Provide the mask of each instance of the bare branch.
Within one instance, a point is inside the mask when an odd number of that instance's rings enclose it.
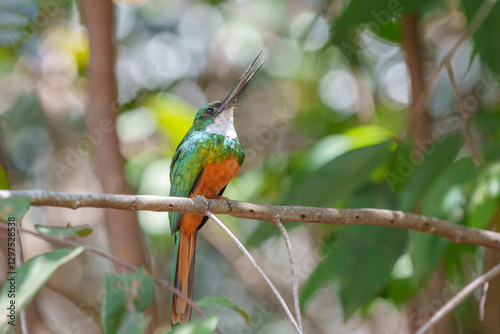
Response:
[[[493,249],[500,249],[500,233],[472,228],[431,217],[397,211],[378,209],[340,209],[297,206],[267,206],[244,202],[232,201],[232,211],[225,200],[215,200],[209,199],[210,209],[213,214],[226,214],[236,217],[268,221],[272,223],[278,214],[282,223],[296,221],[306,223],[318,223],[336,225],[374,225],[408,229],[442,236],[454,242],[478,245]],[[196,214],[205,215],[206,203],[204,199],[142,195],[79,194],[75,194],[37,190],[12,191],[0,190],[0,198],[15,196],[25,196],[29,198],[33,206],[50,206],[76,209],[86,207],[118,209],[132,211],[142,210],[157,211],[188,212]]]
[[[470,118],[471,114],[467,112],[465,103],[464,99],[454,75],[450,60],[445,64],[450,80],[458,105],[458,109],[463,120],[463,123],[461,131],[466,145],[475,162],[478,166],[484,164],[484,160],[481,156],[478,149],[475,144],[470,129]]]
[[[483,285],[496,276],[500,273],[500,263],[499,263],[486,273],[478,277],[461,290],[459,293],[450,300],[440,309],[435,313],[427,323],[418,330],[415,334],[423,334],[433,327],[436,323],[460,304],[467,296],[471,294],[474,290]]]
[[[486,299],[489,286],[489,282],[485,282],[482,289],[481,294],[479,306],[479,320],[482,321],[484,320],[485,311],[484,313]]]
[[[299,326],[300,330],[303,331],[302,319],[301,315],[299,299],[298,286],[298,281],[297,277],[296,272],[292,248],[289,236],[285,228],[281,222],[278,215],[273,222],[277,226],[281,233],[284,239],[288,255],[290,269],[291,273],[292,283],[292,287],[296,318]]]
[[[460,37],[450,49],[434,71],[428,83],[427,89],[420,96],[416,105],[415,106],[415,110],[416,114],[420,115],[424,114],[424,111],[428,102],[429,94],[437,83],[442,70],[451,59],[460,46],[470,37],[472,37],[478,30],[484,22],[490,13],[497,0],[485,0],[471,21],[465,32]]]
[[[272,290],[275,295],[281,304],[291,323],[298,333],[302,334],[302,330],[299,327],[296,321],[290,311],[283,298],[275,286],[263,270],[256,262],[249,252],[232,232],[211,212],[207,210],[204,214],[209,217],[235,242],[240,249],[250,261],[263,277]]]
[[[426,91],[426,84],[424,78],[422,48],[420,28],[420,19],[417,13],[412,12],[404,15],[402,19],[403,35],[403,46],[405,53],[408,68],[411,80],[411,120],[410,129],[413,134],[414,148],[416,143],[423,143],[431,137],[431,118],[425,107],[419,108],[418,102],[420,101],[420,97],[425,95]]]
[[[105,253],[97,249],[71,240],[61,239],[31,231],[17,226],[17,231],[28,234],[47,241],[73,247],[83,247],[86,252],[94,254],[107,259],[120,266],[134,272],[138,271],[140,268],[130,263],[110,254]],[[174,287],[168,282],[160,277],[149,274],[157,284],[178,295],[179,297],[184,299],[200,316],[205,317],[207,316],[199,306],[195,304],[195,302],[176,288]],[[8,229],[8,225],[5,223],[0,221],[0,229]]]

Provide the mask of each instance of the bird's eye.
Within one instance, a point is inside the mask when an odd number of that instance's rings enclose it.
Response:
[[[213,114],[214,110],[213,108],[207,108],[206,113],[210,115],[211,114]]]

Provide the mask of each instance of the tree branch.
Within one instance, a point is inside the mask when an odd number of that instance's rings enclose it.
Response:
[[[460,304],[467,296],[471,294],[474,290],[483,285],[496,276],[500,273],[500,263],[484,274],[478,277],[470,283],[436,312],[428,322],[418,330],[415,334],[423,334],[433,327],[436,323]]]
[[[425,109],[429,98],[429,93],[437,83],[441,72],[446,65],[451,59],[460,46],[470,37],[472,37],[479,29],[489,15],[497,0],[485,0],[471,21],[466,30],[449,50],[434,71],[428,83],[428,87],[419,98],[414,108],[417,114],[421,115]]]
[[[210,211],[206,210],[205,215],[209,217],[230,237],[237,245],[244,254],[250,261],[253,265],[256,270],[260,273],[275,295],[279,301],[288,317],[293,327],[296,329],[297,333],[302,334],[302,330],[297,323],[290,311],[283,298],[275,286],[260,266],[256,262],[249,252],[232,232]]]
[[[233,207],[232,211],[225,200],[209,200],[210,211],[215,214],[227,214],[235,217],[252,219],[273,222],[278,214],[282,223],[296,221],[306,223],[318,223],[336,225],[375,225],[409,229],[441,236],[457,243],[472,244],[494,249],[500,249],[500,233],[472,228],[431,217],[410,213],[380,209],[340,209],[297,206],[269,206],[237,201],[231,201]],[[116,209],[132,211],[142,210],[155,211],[188,212],[205,216],[206,203],[204,199],[142,195],[81,194],[75,194],[37,190],[12,191],[0,190],[0,198],[15,196],[24,196],[29,198],[33,206],[49,206],[76,209],[86,207]]]
[[[425,107],[419,108],[418,103],[421,97],[425,95],[426,89],[423,70],[422,47],[419,28],[420,28],[420,22],[418,13],[407,13],[402,17],[403,33],[403,47],[405,51],[406,58],[411,80],[411,123],[410,128],[413,133],[413,139],[414,143],[423,143],[431,137],[431,119]]]
[[[124,170],[124,161],[119,149],[119,142],[115,126],[118,109],[118,100],[114,69],[115,69],[115,36],[114,5],[111,0],[80,0],[82,19],[88,29],[90,52],[88,71],[89,108],[88,117],[88,135],[94,147],[98,172],[104,192],[118,194],[133,193],[125,177]],[[140,229],[136,215],[121,211],[121,212],[105,210],[106,225],[111,252],[115,255],[137,266],[146,263]],[[113,222],[120,221],[120,227]],[[120,272],[120,267],[115,268]]]
[[[288,234],[285,228],[281,222],[279,217],[277,216],[273,222],[277,226],[281,233],[283,237],[287,251],[288,256],[292,282],[293,300],[294,298],[295,313],[298,325],[301,331],[303,331],[302,318],[300,310],[298,279],[296,273],[295,264],[292,249],[291,242]]]
[[[471,113],[468,112],[465,103],[464,97],[461,91],[455,78],[454,74],[450,60],[447,61],[446,67],[452,88],[456,97],[458,109],[463,121],[462,129],[461,130],[464,141],[477,166],[484,165],[484,160],[481,156],[479,150],[475,144],[472,135],[470,128],[470,123]]]

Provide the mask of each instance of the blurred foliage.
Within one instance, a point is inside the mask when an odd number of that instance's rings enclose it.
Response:
[[[88,225],[78,226],[72,227],[69,222],[66,227],[54,227],[39,225],[34,226],[39,233],[43,234],[57,238],[65,238],[73,235],[77,235],[83,237],[88,235],[92,233],[92,228]]]
[[[168,334],[210,334],[214,333],[218,320],[216,316],[211,316],[204,319],[198,319],[186,324],[179,326],[168,332]]]
[[[0,199],[0,219],[6,222],[9,221],[9,218],[14,219],[14,221],[19,222],[24,216],[28,210],[31,204],[30,200],[26,197],[22,196],[11,196],[13,197],[4,198]]]
[[[427,110],[431,116],[432,141],[416,145],[411,137],[410,80],[402,46],[402,19],[406,13],[415,12],[420,16],[426,75],[431,75],[438,62],[466,29],[484,1],[465,0],[457,2],[396,0],[304,2],[266,1],[191,1],[117,2],[117,80],[121,110],[116,125],[128,179],[139,194],[169,195],[169,160],[200,106],[224,96],[257,53],[264,50],[267,61],[240,102],[235,125],[247,154],[242,174],[228,185],[225,195],[233,199],[271,205],[302,205],[343,208],[379,208],[415,212],[471,227],[498,230],[500,199],[500,111],[498,74],[500,5],[496,2],[482,26],[455,54],[450,63],[466,103],[472,138],[485,163],[476,163],[463,136],[463,123],[450,81],[443,72],[431,95]],[[78,8],[72,1],[0,0],[0,153],[0,188],[22,189],[36,188],[73,192],[101,192],[94,170],[92,144],[99,145],[99,135],[85,130],[87,74],[89,46],[85,30],[80,26]],[[294,221],[285,225],[291,232],[301,280],[301,305],[306,321],[306,332],[351,332],[360,317],[392,316],[379,305],[392,305],[402,322],[425,319],[425,314],[404,314],[425,292],[439,267],[444,274],[443,288],[455,292],[488,268],[487,257],[480,247],[457,244],[430,234],[372,226],[308,226]],[[252,309],[252,305],[267,305],[267,299],[242,283],[252,269],[225,270],[228,261],[219,255],[225,237],[204,228],[199,246],[205,251],[197,256],[196,299],[218,315],[196,320],[171,332],[211,333],[217,324],[225,332],[283,332],[291,329],[262,308]],[[142,273],[107,276],[102,317],[93,317],[109,334],[131,319],[140,319],[134,331],[139,332],[149,323],[142,313],[151,301],[154,288],[149,276]],[[226,219],[248,246],[257,248],[270,263],[282,292],[289,287],[287,260],[279,261],[283,249],[278,229],[267,222],[251,223],[230,218]],[[173,246],[166,213],[139,212],[139,218],[158,275],[169,278]],[[30,217],[29,223],[59,238],[89,232],[84,222],[69,227],[52,212],[48,218]],[[478,296],[473,295],[451,314],[457,328],[482,333],[477,313]],[[30,204],[23,197],[0,201],[1,214],[23,216]],[[102,279],[91,276],[109,270],[103,264],[91,265],[80,278],[101,292]],[[60,263],[53,258],[46,266],[43,278],[28,295],[30,299]],[[93,233],[85,239],[105,248],[103,230],[92,224]],[[162,290],[155,296],[161,305],[170,295]],[[83,289],[75,305],[88,303]],[[116,280],[130,291],[110,288]],[[136,295],[135,282],[146,292]],[[370,327],[359,332],[383,333]],[[336,317],[337,303],[344,313]],[[407,332],[404,324],[394,332]],[[233,316],[235,310],[246,319]]]
[[[215,307],[222,307],[230,309],[240,314],[245,320],[247,324],[250,324],[251,320],[249,315],[230,300],[226,298],[218,297],[207,297],[196,301],[196,304],[200,307],[204,307],[208,308]]]
[[[17,268],[15,273],[13,273],[8,276],[11,280],[6,281],[0,293],[0,300],[3,305],[11,305],[11,300],[15,300],[14,310],[18,313],[25,308],[27,304],[31,301],[42,287],[59,267],[73,259],[84,251],[83,247],[75,248],[64,248],[41,254],[30,259]],[[7,321],[19,319],[17,317],[13,318],[3,317],[0,323],[0,332],[4,332],[7,327],[11,328]],[[13,298],[12,291],[14,291],[15,299]]]
[[[6,173],[3,167],[1,165],[0,167],[0,189],[8,189],[10,188],[10,184]]]
[[[149,324],[151,317],[145,317],[144,313],[150,306],[154,300],[155,290],[155,284],[153,278],[145,273],[145,269],[141,268],[137,273],[115,274],[106,274],[104,277],[105,294],[102,306],[102,320],[104,333],[119,333],[124,334],[143,333]]]

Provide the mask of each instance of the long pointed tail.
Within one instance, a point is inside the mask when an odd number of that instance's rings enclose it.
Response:
[[[189,234],[184,234],[180,231],[174,236],[176,237],[175,254],[175,263],[172,272],[172,285],[192,299],[193,295],[194,279],[195,252],[196,244],[196,232]],[[171,321],[172,325],[185,323],[190,320],[192,310],[190,305],[183,299],[174,294],[173,293],[172,300]]]

